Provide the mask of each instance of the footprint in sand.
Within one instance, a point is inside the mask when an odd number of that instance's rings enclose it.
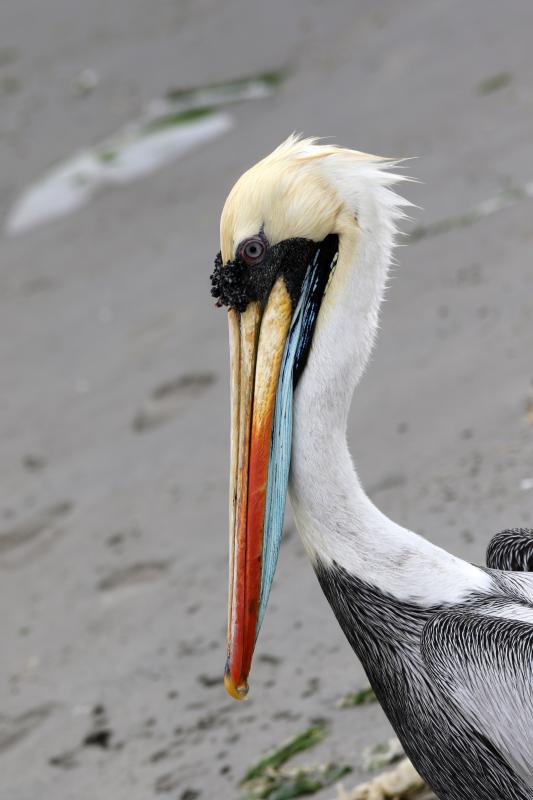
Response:
[[[51,532],[62,518],[72,511],[74,505],[69,501],[62,501],[46,508],[20,522],[16,523],[6,530],[0,532],[0,557],[24,545],[32,543],[46,533]]]
[[[0,755],[13,747],[28,736],[45,722],[58,707],[56,703],[48,703],[34,708],[18,716],[12,717],[0,713]]]
[[[122,588],[154,582],[161,578],[171,568],[172,562],[170,559],[165,561],[150,561],[142,562],[118,569],[101,579],[98,583],[98,589],[102,592],[108,592],[115,591]]]
[[[192,399],[197,397],[216,381],[216,375],[209,372],[203,373],[192,373],[184,374],[174,379],[161,384],[153,390],[150,397],[145,405],[135,416],[132,423],[133,430],[138,433],[157,427],[180,413],[187,403]]]

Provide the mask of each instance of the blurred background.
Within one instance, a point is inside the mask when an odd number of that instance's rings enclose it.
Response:
[[[210,299],[209,275],[218,245],[218,218],[226,194],[241,172],[293,131],[328,137],[342,145],[390,156],[416,156],[407,171],[422,182],[402,188],[416,207],[393,272],[376,354],[354,401],[348,434],[360,475],[370,495],[389,516],[467,559],[482,563],[488,538],[502,527],[533,526],[533,6],[530,1],[388,0],[264,2],[197,0],[2,0],[0,7],[0,455],[0,795],[11,800],[142,800],[157,796],[186,800],[241,797],[240,779],[261,754],[320,719],[328,724],[325,740],[293,762],[330,761],[353,768],[347,787],[366,776],[360,752],[392,735],[377,704],[339,709],[339,698],[366,685],[364,675],[328,608],[290,519],[252,676],[250,699],[238,705],[224,693],[227,548],[228,382],[226,318]],[[315,795],[322,800],[335,796],[332,785]]]

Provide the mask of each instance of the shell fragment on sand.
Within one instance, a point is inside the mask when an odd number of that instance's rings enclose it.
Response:
[[[361,756],[363,769],[366,771],[372,771],[383,768],[398,761],[403,758],[404,752],[401,744],[397,738],[394,737],[387,740],[368,747],[364,749]]]
[[[97,147],[83,151],[66,160],[23,192],[8,215],[5,226],[8,235],[17,235],[39,225],[72,213],[87,204],[101,187],[123,185],[142,178],[201,145],[210,141],[229,131],[232,126],[232,118],[226,113],[215,113],[189,123],[155,131],[143,137],[136,125]]]
[[[221,107],[239,102],[262,99],[271,95],[283,80],[284,73],[279,71],[205,87],[183,90],[169,90],[166,95],[151,102],[141,117],[92,147],[85,148],[60,163],[22,192],[9,212],[5,222],[5,232],[12,236],[23,233],[35,227],[67,215],[85,206],[104,187],[125,185],[148,175],[197,148],[223,135],[233,127],[233,116]]]
[[[433,794],[427,787],[408,759],[403,759],[394,769],[383,773],[370,781],[359,785],[348,791],[340,784],[336,800],[437,800]]]

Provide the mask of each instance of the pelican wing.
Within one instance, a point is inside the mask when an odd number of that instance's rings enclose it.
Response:
[[[488,615],[478,612],[451,611],[440,613],[425,625],[422,640],[422,655],[429,671],[442,691],[454,704],[460,712],[500,753],[529,786],[533,788],[533,609],[518,603],[508,603],[504,611],[505,616],[490,616],[495,610],[487,608]]]
[[[527,572],[533,572],[533,530],[520,528],[502,530],[492,538],[488,546],[486,559],[487,567],[494,569]]]

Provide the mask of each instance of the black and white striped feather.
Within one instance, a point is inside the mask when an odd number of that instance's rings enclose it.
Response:
[[[484,608],[480,607],[473,612],[449,611],[438,614],[427,622],[422,634],[422,657],[436,684],[455,706],[455,710],[486,736],[533,792],[533,610],[529,609],[531,622],[499,617],[484,616]],[[519,614],[524,612],[524,607],[516,609]],[[486,610],[491,613],[490,603]],[[509,606],[507,612],[513,612]]]
[[[491,592],[473,592],[459,603],[424,607],[419,604],[402,601],[368,584],[339,565],[318,563],[315,568],[322,587],[350,643],[362,662],[376,695],[415,767],[441,800],[533,800],[533,575],[486,571],[490,576]]]
[[[486,560],[487,566],[493,569],[529,572],[533,571],[533,530],[521,528],[502,530],[493,537],[488,546]]]

